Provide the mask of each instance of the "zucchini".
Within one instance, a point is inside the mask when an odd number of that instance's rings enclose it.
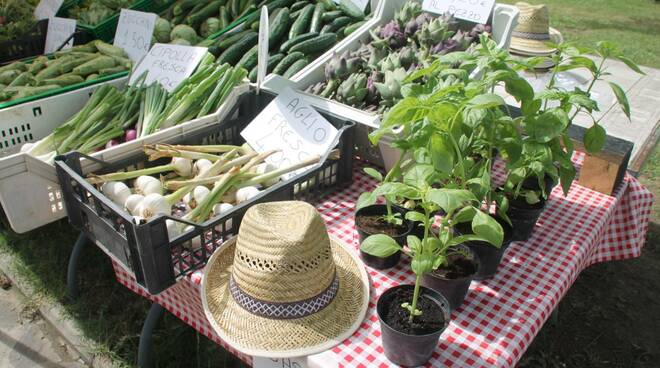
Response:
[[[312,32],[308,33],[302,34],[292,39],[290,39],[284,42],[280,47],[279,51],[283,53],[287,52],[292,46],[298,43],[312,38],[318,36],[318,33],[314,32]]]
[[[260,22],[259,21],[252,23],[252,25],[250,27],[251,30],[257,32],[259,31],[259,28]]]
[[[336,11],[331,11],[323,13],[321,17],[322,22],[325,24],[331,23],[334,19],[343,16],[344,14],[342,11],[338,10]]]
[[[198,28],[201,23],[206,19],[211,17],[219,13],[219,8],[222,4],[222,0],[213,0],[194,13],[189,14],[186,18],[187,23],[194,28]]]
[[[333,45],[337,42],[337,35],[334,33],[326,33],[307,40],[303,41],[292,46],[289,51],[293,53],[297,51],[301,52],[305,54],[312,54],[320,51],[324,51]]]
[[[285,7],[280,9],[275,16],[272,23],[269,28],[269,48],[271,49],[278,44],[289,28],[290,22],[290,14],[289,9]]]
[[[0,68],[0,73],[2,73],[8,70],[17,70],[22,72],[23,71],[27,71],[28,67],[27,66],[24,62],[18,61],[6,65],[1,67]]]
[[[321,3],[317,3],[315,6],[310,25],[309,32],[319,32],[321,28],[322,24],[322,17],[324,9],[323,10],[323,6]]]
[[[315,7],[313,4],[309,4],[301,10],[301,14],[295,20],[289,31],[289,39],[295,38],[297,36],[306,32],[306,31],[310,26]]]
[[[108,76],[111,75],[119,73],[128,70],[121,65],[113,67],[109,68],[100,69],[98,73],[100,77]]]
[[[58,74],[63,74],[71,72],[74,68],[88,61],[96,59],[100,55],[93,54],[89,54],[85,56],[80,56],[68,58],[62,58],[60,62],[58,69]],[[49,77],[45,79],[50,79]],[[59,83],[54,83],[57,84]]]
[[[340,0],[339,4],[339,8],[347,15],[352,18],[359,19],[363,19],[365,15],[363,11],[356,6],[351,0]]]
[[[246,52],[236,65],[236,67],[241,67],[247,70],[251,70],[255,66],[257,65],[258,59],[258,45],[254,45],[247,53]]]
[[[45,56],[40,56],[36,58],[35,58],[29,66],[28,71],[33,75],[37,73],[43,69],[46,68],[48,62],[48,58]]]
[[[306,59],[302,58],[303,59],[299,59],[292,64],[286,71],[283,75],[284,78],[290,78],[300,71],[301,70],[306,66],[308,65],[308,63]]]
[[[258,35],[253,32],[248,34],[228,48],[218,57],[217,62],[221,64],[224,63],[229,63],[230,65],[234,65],[241,58],[243,54],[257,44],[258,40]]]
[[[89,74],[95,73],[102,69],[114,67],[116,65],[116,61],[112,57],[106,56],[100,56],[73,68],[73,73],[81,76],[85,76]]]
[[[98,78],[99,76],[98,74],[94,73],[89,75],[85,78],[85,81],[92,81]]]
[[[78,75],[72,74],[64,74],[66,75],[61,75],[55,78],[47,79],[40,83],[42,85],[54,85],[67,86],[76,84],[84,82],[85,80],[84,78]]]
[[[105,55],[114,57],[115,56],[127,58],[128,56],[125,51],[121,48],[104,42],[100,40],[96,40],[95,45],[99,52]]]
[[[308,1],[302,0],[303,1],[298,1],[294,3],[291,7],[291,12],[294,12],[302,9],[308,5],[309,3]]]
[[[343,35],[346,36],[347,36],[354,32],[360,27],[367,22],[365,21],[367,20],[362,20],[349,25],[344,28]]]
[[[228,48],[249,34],[252,33],[257,34],[253,31],[248,29],[248,30],[243,31],[233,34],[229,34],[223,35],[224,38],[220,40],[215,45],[221,49],[226,49]]]
[[[230,10],[231,10],[231,14],[233,18],[234,19],[238,18],[238,17],[241,12],[241,5],[240,0],[230,0],[231,5]]]
[[[37,86],[31,87],[27,86],[21,87],[8,87],[3,90],[3,93],[17,93],[10,100],[17,100],[23,98],[29,97],[50,91],[62,87],[59,85],[45,85],[43,86]],[[16,88],[16,90],[10,90],[10,88]]]
[[[16,86],[24,86],[29,85],[34,83],[35,81],[31,73],[27,72],[23,72],[20,74],[7,85],[11,87]]]
[[[287,71],[291,65],[297,61],[304,58],[304,54],[301,52],[291,52],[286,56],[274,67],[272,73],[280,75]]]
[[[193,8],[197,3],[199,1],[195,0],[182,0],[172,7],[172,13],[174,16],[178,16]]]
[[[224,5],[220,7],[219,16],[221,26],[221,30],[222,29],[228,28],[232,21],[226,6],[224,6]]]

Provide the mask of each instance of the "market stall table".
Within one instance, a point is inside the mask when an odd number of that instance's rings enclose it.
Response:
[[[644,242],[654,196],[632,176],[626,175],[623,182],[612,197],[574,184],[565,198],[560,187],[554,188],[532,237],[526,242],[515,242],[510,245],[494,278],[478,282],[473,282],[463,305],[453,313],[451,322],[440,338],[440,342],[428,365],[455,367],[512,367],[518,362],[544,323],[582,270],[594,263],[632,258],[640,255]],[[404,259],[397,267],[384,271],[369,269],[372,284],[370,308],[360,329],[350,338],[327,353],[309,359],[320,365],[354,367],[383,367],[392,365],[382,352],[380,326],[375,311],[377,296],[394,285],[415,283],[408,261]],[[149,295],[120,264],[112,262],[118,281],[133,291],[158,304],[250,365],[253,358],[237,352],[217,337],[204,315],[200,294],[202,270],[193,273],[158,295]],[[355,204],[360,193],[375,188],[376,182],[361,172],[363,165],[356,165],[353,185],[348,188],[320,199],[316,206],[324,218],[330,233],[344,243],[358,247],[358,237],[354,227]],[[575,161],[579,166],[582,156],[575,154]]]

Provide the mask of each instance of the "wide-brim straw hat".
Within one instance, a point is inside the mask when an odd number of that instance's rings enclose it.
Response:
[[[237,236],[224,243],[212,256],[207,264],[202,282],[202,300],[205,313],[215,332],[231,346],[248,355],[275,358],[304,356],[322,352],[335,346],[353,334],[365,317],[369,299],[369,281],[366,271],[355,253],[329,237],[323,220],[318,212],[309,204],[297,201],[283,201],[255,205],[246,212]]]
[[[510,48],[511,53],[528,56],[548,56],[556,52],[556,48],[548,47],[548,43],[560,44],[564,41],[559,31],[549,26],[549,12],[547,6],[543,4],[537,5],[533,5],[523,2],[519,2],[514,5],[519,8],[520,12],[518,20],[518,24],[512,33]]]

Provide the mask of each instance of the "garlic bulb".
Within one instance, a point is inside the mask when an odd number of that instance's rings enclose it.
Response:
[[[171,165],[173,166],[173,170],[181,177],[188,177],[192,176],[193,168],[193,164],[191,160],[186,158],[178,157],[173,157]]]
[[[143,195],[139,194],[130,194],[132,195],[128,196],[124,203],[124,207],[130,214],[134,215],[138,214],[137,210],[139,206],[144,199],[145,198]]]
[[[131,194],[130,190],[123,182],[112,181],[104,183],[101,187],[101,191],[111,200],[115,203],[123,206],[127,199]]]
[[[232,204],[228,203],[218,203],[220,204],[216,204],[213,208],[213,215],[216,216],[220,216],[226,213],[231,210],[234,206]],[[225,230],[230,230],[232,227],[232,218],[228,219],[224,222],[225,226]],[[219,225],[215,227],[216,231],[220,232],[222,231],[222,227],[223,226]]]
[[[179,223],[173,220],[167,219],[165,220],[168,236],[168,238],[170,241],[180,234],[179,227]]]
[[[198,235],[200,236],[193,237],[190,241],[185,243],[184,246],[189,249],[194,250],[192,249],[197,249],[201,247],[201,237],[204,235]],[[184,233],[185,232],[193,231],[195,229],[191,224],[184,229]]]
[[[192,171],[192,176],[197,177],[198,175],[206,170],[211,166],[212,166],[212,162],[206,159],[199,159],[194,163]]]
[[[201,203],[206,197],[210,192],[210,191],[207,187],[203,186],[198,186],[193,189],[193,198],[197,203]]]
[[[236,191],[238,191],[234,188],[231,188],[225,192],[221,198],[221,201],[227,203],[227,204],[236,202]]]
[[[140,205],[140,216],[149,219],[159,214],[171,214],[171,205],[167,202],[166,198],[159,194],[153,193],[147,195],[143,200]]]
[[[259,175],[268,173],[277,169],[278,168],[273,165],[265,162],[256,166],[255,169],[256,174],[260,174]],[[280,176],[276,176],[266,181],[261,183],[263,186],[268,187],[277,184],[280,180]]]
[[[236,202],[237,204],[248,200],[256,196],[260,193],[259,189],[253,186],[246,186],[248,187],[241,188],[237,190],[236,195]]]
[[[141,194],[145,196],[152,194],[156,194],[163,195],[163,189],[162,184],[160,180],[154,177],[146,175],[138,177],[135,181],[135,190],[137,194]]]

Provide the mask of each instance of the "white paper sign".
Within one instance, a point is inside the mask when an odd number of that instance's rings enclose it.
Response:
[[[64,0],[41,0],[37,6],[34,11],[34,15],[37,20],[46,19],[51,18],[49,17],[54,17],[59,10]]]
[[[448,12],[452,14],[457,18],[476,23],[486,23],[493,8],[496,0],[423,0],[422,9],[431,13],[442,14]]]
[[[280,168],[286,167],[310,158],[316,155],[325,157],[335,144],[339,131],[323,117],[299,95],[288,87],[279,95],[242,131],[241,135],[256,152],[263,152],[269,150],[281,150],[267,158],[266,162]],[[283,177],[286,179],[306,170],[306,167]]]
[[[370,0],[349,0],[349,2],[353,3],[356,7],[364,12]],[[338,4],[342,1],[338,0],[335,0],[333,1]]]
[[[191,75],[207,51],[205,47],[198,47],[178,45],[156,43],[135,68],[131,76],[129,84],[133,84],[137,78],[147,71],[147,76],[145,80],[145,85],[148,85],[157,80],[167,91],[171,91],[177,87],[180,83]]]
[[[53,17],[48,20],[47,33],[45,43],[44,53],[48,54],[56,51],[69,37],[75,33],[76,27],[76,19]],[[72,48],[74,40],[72,36],[69,41],[61,48],[63,49]]]
[[[157,16],[155,13],[149,13],[125,9],[121,9],[119,20],[113,44],[124,49],[130,58],[135,62],[139,61],[149,50],[152,36]]]
[[[253,357],[253,363],[252,361],[253,368],[308,368],[306,357],[288,358],[273,358]]]

